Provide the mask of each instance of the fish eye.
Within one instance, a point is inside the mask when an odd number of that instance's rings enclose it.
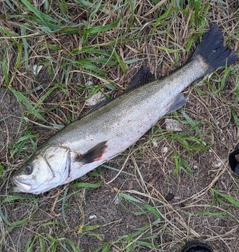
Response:
[[[29,175],[32,173],[33,169],[32,165],[28,164],[25,168],[25,172],[28,176]]]

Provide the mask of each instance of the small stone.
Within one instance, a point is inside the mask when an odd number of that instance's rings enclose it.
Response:
[[[214,166],[215,168],[219,168],[222,164],[223,163],[219,161],[215,163]]]
[[[33,74],[37,76],[42,68],[43,68],[43,65],[33,65]]]
[[[158,143],[155,141],[152,142],[153,146],[154,147],[158,147]]]
[[[96,219],[97,219],[97,216],[93,214],[94,215],[90,215],[89,218],[89,220]]]
[[[168,152],[169,148],[165,146],[165,147],[162,148],[162,153],[164,153],[164,154]]]
[[[93,106],[97,104],[104,99],[104,95],[100,92],[97,93],[93,95],[93,96],[86,100],[85,104],[87,105],[85,106]]]
[[[194,169],[198,169],[198,165],[196,161],[194,161],[193,168]]]
[[[176,120],[167,118],[166,120],[165,118],[166,128],[168,131],[183,131],[183,125],[179,122]]]
[[[86,80],[86,85],[90,85],[89,86],[93,85],[93,82],[89,80],[87,82]]]

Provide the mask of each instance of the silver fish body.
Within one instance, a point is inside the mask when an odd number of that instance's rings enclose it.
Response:
[[[223,38],[217,26],[212,25],[208,32],[202,37],[202,42],[197,48],[193,56],[190,61],[168,76],[130,89],[112,101],[89,114],[79,120],[72,123],[54,135],[37,150],[21,169],[14,174],[13,180],[16,185],[15,191],[37,194],[45,192],[53,188],[76,179],[116,156],[138,141],[159,119],[167,113],[181,107],[187,102],[180,93],[194,81],[213,71],[220,66],[233,63],[239,58],[234,52],[223,46]],[[208,59],[209,54],[208,49],[215,59]]]

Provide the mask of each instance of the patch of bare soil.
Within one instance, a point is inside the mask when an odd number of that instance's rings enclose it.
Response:
[[[16,134],[18,131],[21,120],[21,113],[22,113],[16,98],[11,92],[7,91],[2,90],[0,90],[0,119],[1,117],[0,124],[0,161],[6,160],[8,154],[10,154],[5,151],[8,149],[8,145],[16,141],[17,140],[17,136]]]

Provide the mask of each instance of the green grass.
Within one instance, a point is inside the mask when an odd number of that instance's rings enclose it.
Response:
[[[0,51],[1,59],[0,69],[1,77],[0,91],[7,91],[15,97],[19,105],[19,113],[12,115],[18,122],[14,130],[8,130],[3,142],[0,158],[0,250],[47,251],[180,251],[186,240],[205,236],[215,248],[233,251],[238,238],[229,232],[238,227],[238,178],[232,175],[227,164],[227,154],[238,145],[237,130],[239,123],[238,105],[239,97],[238,64],[221,69],[206,77],[197,85],[193,85],[185,91],[190,100],[187,106],[165,117],[173,118],[183,125],[183,132],[167,132],[163,118],[137,144],[114,160],[80,179],[70,184],[39,196],[13,193],[10,178],[13,170],[18,169],[21,165],[38,146],[58,130],[75,120],[88,109],[84,102],[99,91],[107,98],[111,97],[115,91],[122,92],[141,65],[148,65],[157,76],[167,74],[187,61],[210,23],[218,23],[224,35],[226,43],[235,48],[239,35],[237,30],[238,16],[229,1],[184,1],[95,1],[80,0],[70,1],[42,1],[35,2],[24,0],[16,2],[8,0],[1,3]],[[1,119],[0,137],[5,131],[8,115]],[[173,201],[166,202],[165,197],[169,191],[175,195]],[[33,74],[33,66],[43,67],[39,74]],[[200,225],[204,219],[207,223],[208,229]],[[215,167],[214,163],[220,161],[223,166]],[[90,220],[90,214],[95,214],[98,218]],[[223,220],[229,224],[223,226],[218,219]],[[168,151],[162,153],[162,147],[167,147]],[[196,160],[198,169],[192,167]],[[215,223],[220,227],[216,230]]]

